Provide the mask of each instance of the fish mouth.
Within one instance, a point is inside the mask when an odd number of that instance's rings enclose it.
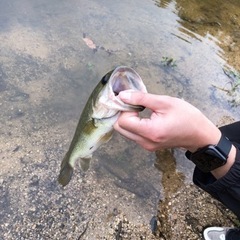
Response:
[[[131,91],[136,91],[147,92],[146,88],[141,78],[136,71],[131,68],[122,66],[117,68],[113,71],[113,72],[111,76],[111,81],[112,91],[115,97],[117,97],[118,96],[120,92],[128,90]],[[133,105],[124,103],[124,108],[129,111],[142,111],[146,108],[145,107],[140,105]],[[118,100],[120,100],[119,97]]]

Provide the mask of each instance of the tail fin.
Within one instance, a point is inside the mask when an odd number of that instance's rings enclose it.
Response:
[[[71,165],[70,166],[69,162],[64,162],[66,163],[62,164],[60,173],[58,177],[58,181],[62,186],[66,186],[70,181],[73,174],[73,169]]]

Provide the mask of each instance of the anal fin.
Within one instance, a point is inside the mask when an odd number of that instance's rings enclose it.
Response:
[[[80,166],[81,168],[84,172],[88,170],[90,165],[91,158],[81,158],[80,161]]]

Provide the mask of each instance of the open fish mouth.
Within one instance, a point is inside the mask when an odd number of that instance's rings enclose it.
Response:
[[[121,66],[122,67],[117,67],[113,72],[110,78],[110,83],[114,96],[117,97],[121,91],[129,90],[130,91],[138,91],[147,92],[146,88],[141,78],[136,71],[135,72],[132,68]],[[124,108],[125,108],[130,111],[130,110],[137,111],[142,111],[146,108],[145,107],[138,105],[132,105],[124,103]],[[118,100],[120,100],[119,97]]]

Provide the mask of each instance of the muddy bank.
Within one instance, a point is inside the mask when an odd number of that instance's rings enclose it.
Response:
[[[173,194],[169,194],[167,200],[160,201],[157,216],[149,220],[149,224],[144,224],[136,225],[128,219],[124,213],[122,213],[112,217],[111,221],[106,227],[106,233],[104,237],[96,238],[94,239],[104,239],[109,240],[122,239],[127,240],[131,239],[172,240],[176,239],[189,240],[202,240],[202,233],[205,228],[209,226],[236,226],[238,223],[235,216],[221,204],[213,199],[207,194],[194,186],[190,184],[191,185],[186,185]],[[81,239],[93,239],[87,237],[87,228]],[[90,223],[87,227],[93,227]]]
[[[160,199],[158,211],[158,227],[155,234],[161,238],[159,239],[191,239],[196,240],[201,239],[204,228],[211,226],[235,226],[238,222],[235,216],[220,203],[212,198],[211,196],[192,184],[187,184],[184,180],[184,175],[176,170],[176,162],[172,150],[163,150],[156,153],[157,157],[155,166],[162,171],[162,182],[165,195],[163,200]]]

